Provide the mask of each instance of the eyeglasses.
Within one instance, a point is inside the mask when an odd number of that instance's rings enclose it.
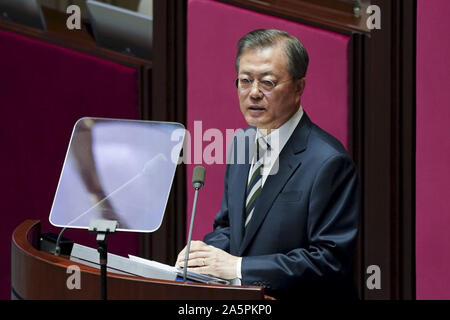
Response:
[[[244,77],[240,78],[239,77],[235,79],[235,84],[238,89],[242,92],[245,92],[253,88],[254,82],[258,83],[257,84],[257,88],[262,92],[265,94],[269,94],[273,91],[275,87],[282,83],[290,81],[290,79],[278,82],[276,82],[269,80],[259,80],[255,79],[253,80]]]

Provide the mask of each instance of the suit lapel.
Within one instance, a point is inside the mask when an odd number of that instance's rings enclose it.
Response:
[[[302,156],[302,152],[306,149],[308,137],[311,129],[311,122],[305,112],[303,117],[292,134],[279,156],[279,169],[277,173],[268,176],[257,202],[253,216],[248,226],[241,244],[239,252],[239,256],[241,256],[256,234],[276,198],[290,177],[301,164]],[[243,222],[241,220],[241,229]],[[245,195],[243,199],[245,200]]]
[[[246,188],[250,164],[242,164],[237,166],[237,171],[236,173],[239,178],[239,183],[236,183],[233,187],[234,190],[232,191],[234,195],[229,198],[237,200],[231,202],[232,207],[229,211],[234,213],[234,217],[232,225],[232,229],[233,235],[232,239],[236,241],[236,248],[239,248],[242,241],[243,231],[243,218],[244,206],[246,194]]]
[[[233,215],[231,227],[233,234],[232,238],[235,243],[235,248],[238,250],[241,244],[243,235],[243,214],[245,206],[247,181],[250,168],[251,157],[252,157],[254,150],[254,144],[256,131],[256,127],[249,127],[250,130],[246,130],[244,138],[248,141],[244,142],[245,149],[243,160],[240,154],[238,143],[234,140],[234,151],[231,157],[235,164],[235,170],[233,180],[234,182],[228,186],[232,189],[229,192],[230,200],[230,211]]]

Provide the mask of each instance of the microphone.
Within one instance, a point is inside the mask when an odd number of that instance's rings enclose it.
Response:
[[[205,168],[202,166],[198,166],[194,168],[192,179],[192,184],[196,190],[200,189],[204,184],[205,176]]]
[[[192,184],[195,189],[195,192],[192,212],[189,231],[185,257],[183,275],[183,281],[186,282],[187,268],[188,261],[192,234],[195,216],[196,207],[197,203],[198,192],[200,188],[204,185],[205,175],[205,168],[202,166],[196,166],[194,169],[192,179]]]

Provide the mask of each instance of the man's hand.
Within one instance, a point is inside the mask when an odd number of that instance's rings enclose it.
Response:
[[[232,255],[222,250],[206,244],[201,241],[191,241],[188,265],[188,270],[202,274],[206,274],[229,280],[237,277],[236,273],[237,267],[238,257]],[[185,254],[186,246],[179,254],[175,265],[180,268],[184,267]]]

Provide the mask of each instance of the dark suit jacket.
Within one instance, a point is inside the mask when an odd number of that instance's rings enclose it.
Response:
[[[253,216],[245,232],[243,228],[243,220],[249,164],[226,164],[225,185],[221,208],[214,221],[214,231],[204,237],[204,242],[224,250],[234,255],[242,257],[242,285],[261,285],[265,287],[265,292],[277,298],[300,298],[352,299],[356,297],[352,279],[354,246],[359,225],[360,205],[357,173],[354,164],[339,141],[311,122],[305,112],[300,122],[287,142],[279,157],[279,170],[277,174],[268,176],[257,202]]]

